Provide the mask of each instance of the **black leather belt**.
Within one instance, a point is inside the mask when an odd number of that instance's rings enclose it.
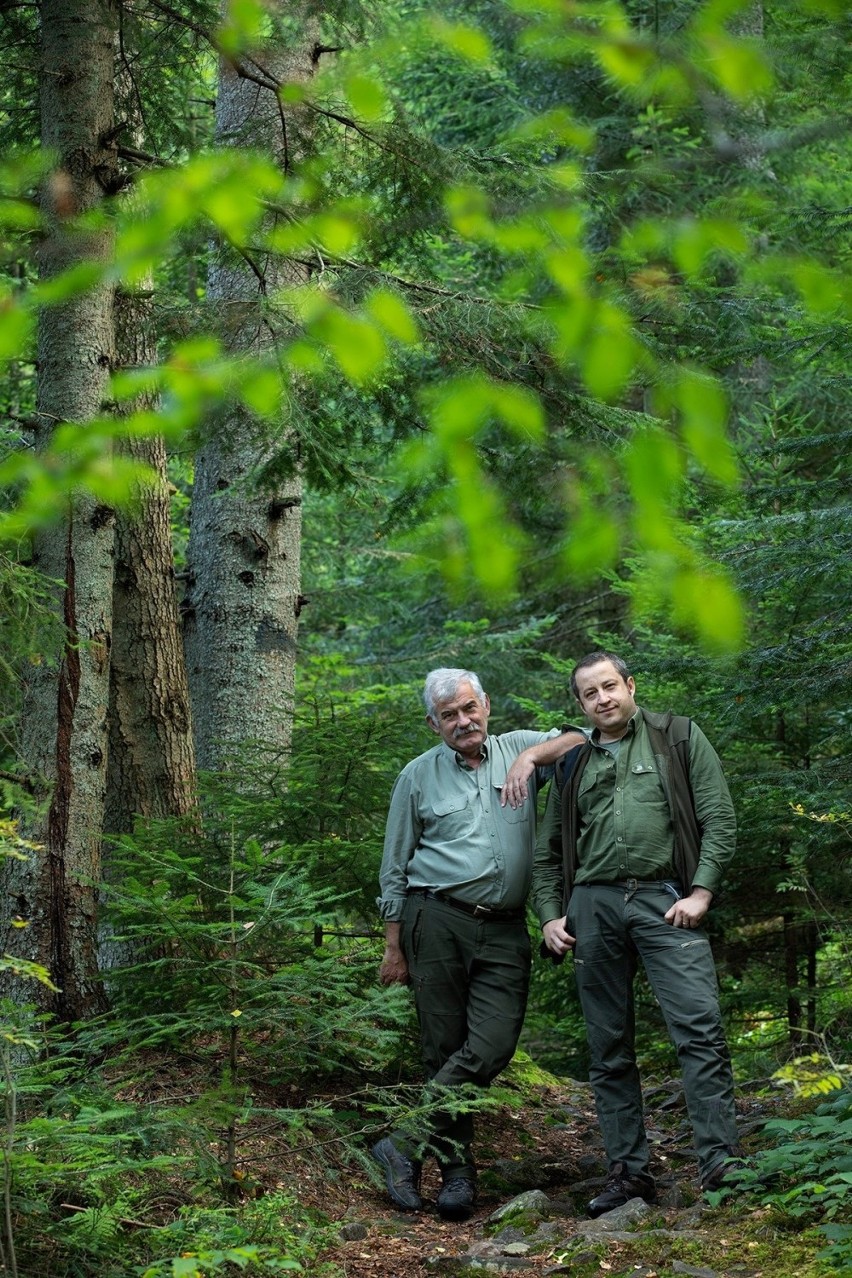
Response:
[[[470,916],[486,921],[517,921],[525,918],[525,910],[521,908],[510,910],[500,910],[484,905],[471,903],[449,895],[443,892],[426,889],[412,889],[408,895],[420,895],[427,899],[433,899],[452,907]]]
[[[679,890],[679,885],[676,880],[670,878],[666,879],[644,880],[632,878],[617,880],[595,881],[574,885],[577,887],[586,886],[611,886],[632,891],[642,888],[654,888],[665,887],[671,892],[673,888]]]

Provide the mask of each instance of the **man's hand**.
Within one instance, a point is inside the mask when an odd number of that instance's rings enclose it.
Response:
[[[708,910],[714,894],[705,888],[695,888],[690,895],[677,901],[665,914],[664,919],[676,927],[693,928],[699,927]]]
[[[519,754],[511,764],[501,791],[500,805],[505,807],[507,803],[514,809],[522,805],[528,796],[528,780],[535,770],[534,746]]]
[[[569,949],[573,948],[576,938],[566,931],[567,915],[566,918],[552,920],[542,925],[542,930],[546,946],[553,953],[561,957],[565,955]]]
[[[401,927],[399,922],[387,921],[385,927],[385,951],[380,965],[379,974],[380,983],[385,986],[396,983],[403,984],[410,984],[410,978],[408,965],[400,943],[400,937]]]
[[[584,744],[586,739],[582,733],[570,730],[524,750],[516,758],[510,767],[501,791],[501,806],[505,807],[508,803],[513,809],[522,805],[528,797],[528,781],[536,767],[553,765],[569,750],[578,745]]]
[[[405,985],[410,984],[410,978],[408,965],[402,950],[397,947],[396,949],[386,948],[383,957],[379,971],[380,983],[385,986],[397,983]]]

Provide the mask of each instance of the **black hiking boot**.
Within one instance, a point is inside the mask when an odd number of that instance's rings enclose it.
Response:
[[[641,1198],[650,1204],[656,1200],[656,1191],[654,1182],[651,1176],[646,1174],[627,1175],[623,1163],[618,1162],[613,1164],[602,1192],[590,1201],[587,1208],[588,1214],[594,1218],[623,1205],[634,1198]]]
[[[467,1177],[451,1177],[445,1181],[437,1197],[437,1207],[442,1218],[449,1220],[465,1220],[471,1213],[475,1204],[476,1194],[476,1187],[474,1181]]]
[[[371,1149],[372,1156],[383,1167],[388,1192],[394,1203],[405,1210],[420,1211],[423,1205],[419,1192],[421,1171],[421,1165],[415,1162],[402,1152],[388,1137],[378,1141]]]

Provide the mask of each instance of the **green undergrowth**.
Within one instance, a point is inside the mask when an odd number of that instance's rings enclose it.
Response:
[[[51,1042],[41,1029],[44,1050],[27,1062],[7,1063],[15,1078],[13,1114],[7,1070],[5,1091],[7,1124],[3,1154],[6,1226],[3,1232],[3,1265],[16,1278],[208,1278],[213,1275],[304,1273],[330,1278],[343,1278],[334,1261],[338,1229],[325,1213],[336,1182],[358,1187],[374,1203],[375,1177],[365,1150],[383,1125],[425,1103],[417,1085],[388,1086],[375,1077],[352,1089],[340,1075],[319,1087],[317,1078],[304,1077],[280,1091],[227,1087],[211,1073],[209,1052],[177,1059],[143,1052],[116,1062],[84,1057],[80,1046]],[[674,1264],[711,1268],[718,1273],[824,1278],[852,1272],[852,1220],[848,1190],[852,1180],[852,1089],[842,1088],[819,1100],[773,1102],[773,1117],[748,1137],[755,1176],[739,1188],[708,1196],[710,1208],[695,1226],[701,1237],[653,1232],[666,1222],[655,1214],[630,1240],[597,1255],[600,1244],[586,1240],[563,1250],[577,1278],[605,1270],[615,1277],[651,1265],[659,1278],[675,1273]],[[496,1151],[504,1125],[519,1145],[534,1148],[534,1132],[571,1087],[521,1057],[486,1102]]]
[[[0,1266],[12,1278],[187,1278],[295,1272],[341,1278],[332,1261],[337,1231],[325,1215],[338,1187],[374,1203],[382,1182],[368,1150],[379,1133],[404,1121],[417,1125],[431,1107],[476,1109],[491,1137],[485,1163],[503,1158],[507,1149],[535,1154],[537,1142],[573,1086],[521,1052],[489,1093],[423,1090],[416,1073],[419,1050],[409,992],[376,986],[382,939],[347,913],[348,891],[335,898],[313,886],[294,845],[257,838],[257,808],[209,810],[202,830],[172,822],[150,827],[115,850],[116,880],[106,894],[110,943],[122,963],[105,974],[112,1005],[109,1016],[60,1033],[32,1011],[0,1004],[0,1087],[4,1108]],[[660,1276],[675,1259],[744,1270],[809,1278],[852,1271],[852,1094],[846,1070],[819,1067],[817,1082],[829,1090],[767,1107],[769,1122],[749,1136],[756,1177],[740,1190],[717,1194],[701,1223],[702,1247],[677,1238],[664,1254],[641,1230],[630,1246],[636,1265],[651,1258]],[[796,1086],[796,1069],[783,1087]]]

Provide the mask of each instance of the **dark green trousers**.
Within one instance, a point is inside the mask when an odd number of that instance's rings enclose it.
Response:
[[[649,1150],[644,1126],[641,1087],[636,1061],[633,981],[641,959],[677,1052],[701,1177],[737,1147],[733,1075],[720,1012],[716,971],[706,931],[675,928],[663,918],[675,899],[660,883],[631,889],[618,885],[575,886],[569,904],[567,930],[576,937],[574,966],[591,1056],[590,1075],[604,1144],[610,1163],[623,1162],[629,1175],[648,1172]]]
[[[401,943],[407,960],[420,1028],[422,1053],[427,1078],[433,1085],[452,1088],[466,1083],[485,1088],[513,1057],[524,1019],[529,985],[531,945],[525,920],[499,922],[475,918],[436,900],[413,894],[407,900],[401,928]],[[434,1153],[446,1179],[456,1176],[476,1177],[471,1150],[474,1117],[453,1107],[431,1113],[422,1131],[402,1130],[391,1137],[414,1158]]]

